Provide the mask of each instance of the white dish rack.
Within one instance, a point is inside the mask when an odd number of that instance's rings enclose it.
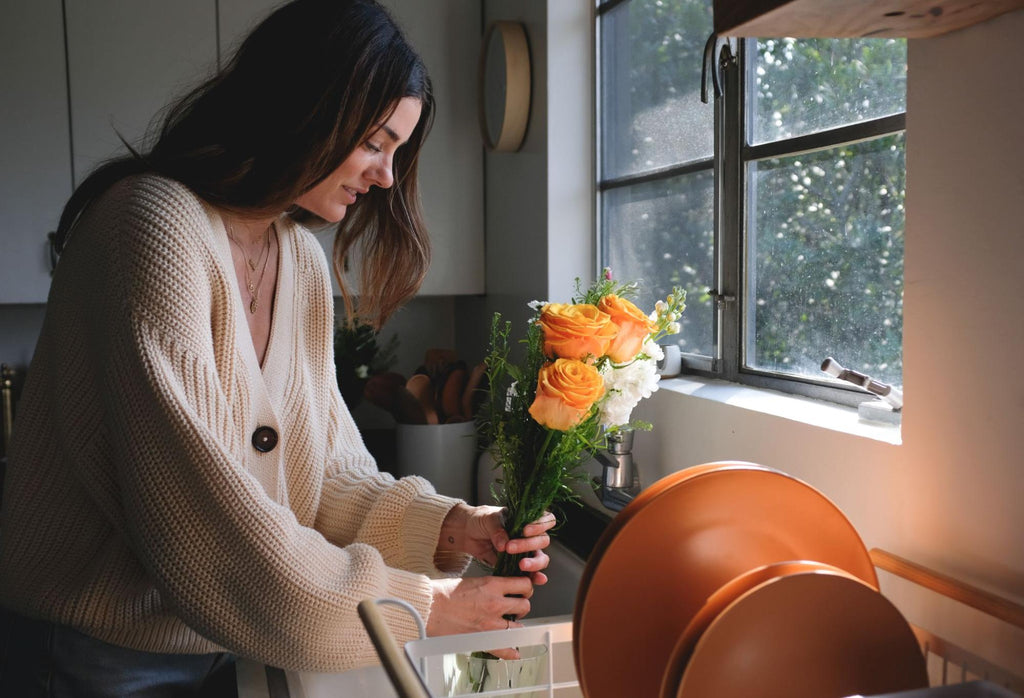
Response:
[[[421,639],[408,642],[400,652],[377,607],[376,603],[395,603],[406,608],[421,622],[414,608],[401,602],[379,600],[361,604],[359,610],[399,698],[438,698],[452,696],[542,698],[582,698],[572,656],[572,624],[570,616],[561,616],[524,623],[524,627],[426,638],[421,628]],[[531,685],[460,693],[452,684],[456,668],[456,656],[478,651],[507,647],[526,648],[544,646],[546,666]]]

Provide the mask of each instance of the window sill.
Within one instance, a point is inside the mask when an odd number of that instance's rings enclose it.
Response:
[[[694,376],[661,379],[659,392],[663,391],[716,402],[738,408],[757,412],[834,431],[870,439],[894,445],[902,444],[900,426],[865,420],[859,417],[857,408],[740,384]]]

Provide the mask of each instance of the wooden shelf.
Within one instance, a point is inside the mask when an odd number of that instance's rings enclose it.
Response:
[[[1024,0],[714,0],[714,31],[721,36],[821,38],[828,37],[895,37],[918,38],[931,37],[972,25],[1013,10],[1024,8]]]

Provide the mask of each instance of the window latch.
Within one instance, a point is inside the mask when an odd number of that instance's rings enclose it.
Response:
[[[709,103],[709,97],[708,76],[710,75],[715,99],[722,97],[723,91],[721,71],[728,65],[735,61],[736,57],[731,39],[712,33],[705,44],[702,64],[700,98],[703,103]]]
[[[716,289],[708,289],[707,293],[713,300],[717,308],[722,308],[727,303],[731,303],[736,301],[736,296],[734,295],[721,293]]]

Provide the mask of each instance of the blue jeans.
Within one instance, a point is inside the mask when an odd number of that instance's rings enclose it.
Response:
[[[0,608],[0,696],[15,698],[171,698],[186,696],[209,698],[238,698],[233,656],[226,653],[198,655],[152,653],[130,649],[102,642],[69,627],[26,617]]]

